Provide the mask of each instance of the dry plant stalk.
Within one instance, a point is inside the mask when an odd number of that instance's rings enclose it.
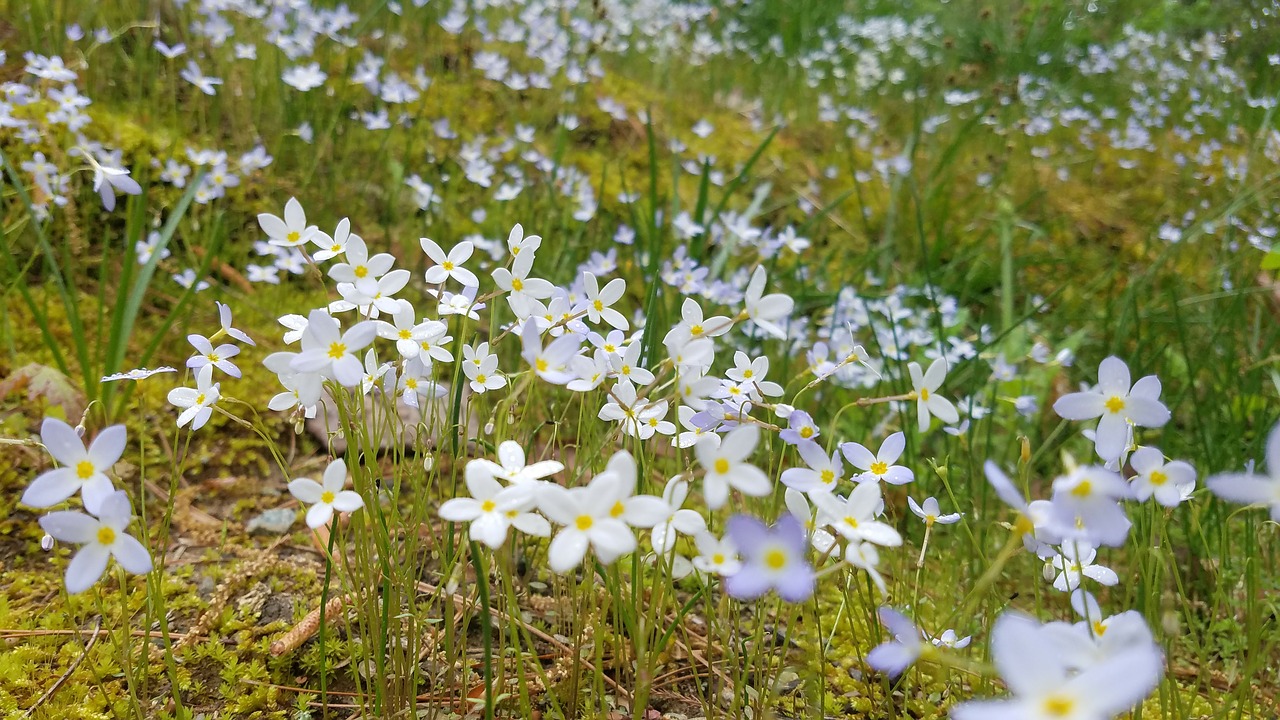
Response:
[[[355,593],[348,593],[330,598],[323,608],[317,608],[310,613],[283,636],[271,645],[270,650],[273,657],[280,657],[296,649],[318,631],[320,625],[322,610],[326,622],[333,623],[340,619],[342,608],[354,598]]]

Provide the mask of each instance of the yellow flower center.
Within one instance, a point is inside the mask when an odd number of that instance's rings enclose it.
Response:
[[[1165,484],[1168,480],[1168,476],[1164,472],[1156,470],[1150,473],[1149,481],[1152,485],[1161,486]]]
[[[610,510],[610,516],[614,518],[621,517],[625,511],[625,506],[619,499]]]
[[[340,342],[332,342],[328,351],[328,356],[333,359],[340,359],[345,356],[347,348],[346,345]]]
[[[412,334],[409,329],[401,329],[398,334],[400,339],[410,339]]]
[[[452,271],[456,267],[454,263],[447,260],[440,265],[447,271]]]
[[[1124,399],[1118,396],[1112,396],[1106,400],[1105,405],[1107,411],[1114,414],[1119,412],[1124,409],[1125,405]]]
[[[1072,699],[1059,696],[1051,696],[1045,700],[1042,707],[1045,715],[1051,717],[1066,717],[1070,715],[1076,703]]]
[[[335,499],[335,494],[331,491],[325,490],[321,495],[320,502],[324,504],[332,504]]]
[[[98,530],[96,535],[98,543],[105,546],[109,546],[114,544],[116,540],[116,533],[113,528],[106,526],[101,526]]]
[[[772,548],[765,553],[764,559],[764,563],[767,568],[774,571],[780,570],[786,566],[787,559],[785,553],[781,550],[777,548]]]
[[[407,389],[416,390],[418,383],[416,379],[412,377],[408,377],[405,381],[405,385]]]
[[[296,231],[290,231],[286,236],[287,241],[291,243],[297,243],[300,239],[300,233]]]
[[[1092,492],[1092,488],[1090,480],[1082,480],[1076,487],[1071,490],[1071,494],[1079,498],[1087,498]]]
[[[205,393],[200,393],[196,398],[195,405],[202,405],[205,403],[206,397]]]
[[[726,558],[723,553],[714,553],[711,559],[713,564],[720,565],[724,563]]]
[[[594,519],[589,515],[584,514],[577,517],[575,524],[577,529],[584,532],[590,529],[594,523]]]
[[[545,359],[541,358],[536,358],[535,365],[536,369],[540,372],[544,372],[548,370],[549,364]]]
[[[717,458],[713,465],[714,471],[718,474],[727,474],[730,468],[730,464],[728,460],[724,458]]]
[[[888,467],[887,463],[876,461],[871,464],[870,468],[870,472],[875,475],[884,475],[887,471]]]
[[[524,285],[522,280],[518,278],[512,278],[512,287],[514,291],[521,291]]]
[[[846,525],[847,525],[852,529],[856,529],[859,527],[859,523],[857,519],[851,516],[846,516],[843,520]]]
[[[342,246],[338,244],[333,244],[335,245],[331,245],[330,251],[334,253],[338,253],[342,251]]]
[[[744,379],[749,379],[753,377],[754,374],[752,369],[746,369],[743,374]]]
[[[926,388],[922,388],[920,392],[920,398],[927,402],[930,396],[930,391]]]
[[[220,356],[216,353],[212,352],[207,355],[207,359],[212,363],[216,363],[220,361]]]
[[[96,469],[93,463],[87,460],[83,460],[76,464],[76,473],[78,478],[82,480],[87,480],[95,474]]]
[[[368,274],[368,270],[366,266],[361,265],[356,267],[353,272],[356,277],[361,279],[365,278]]]
[[[696,337],[704,333],[704,327],[700,324],[694,324],[690,329],[691,335]]]
[[[481,508],[482,512],[488,513],[494,511],[496,507],[496,503],[492,500],[486,500],[482,503]]]
[[[598,299],[593,302],[594,309],[598,312],[602,311],[604,308],[604,304]]]
[[[807,426],[803,426],[798,433],[801,438],[808,439],[812,437],[814,433],[813,427]]]
[[[822,483],[829,485],[835,481],[835,473],[830,469],[825,469],[820,472],[819,476]]]
[[[1092,622],[1092,628],[1096,636],[1100,637],[1106,633],[1107,627],[1101,620]]]

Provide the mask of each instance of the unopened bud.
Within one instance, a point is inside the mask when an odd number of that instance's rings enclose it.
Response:
[[[513,412],[509,411],[507,415],[506,420],[507,425],[513,425],[515,422],[515,417]]]
[[[428,452],[423,459],[423,467],[426,472],[430,472],[434,469],[435,461],[434,454]]]
[[[494,432],[495,426],[493,421],[488,421],[484,427],[484,435],[492,435]]]
[[[54,539],[50,534],[45,534],[41,539],[40,544],[43,551],[48,552],[52,550],[54,546]]]
[[[1031,447],[1029,439],[1025,436],[1020,438],[1021,442],[1021,447],[1020,462],[1024,465],[1028,464],[1031,459]]]

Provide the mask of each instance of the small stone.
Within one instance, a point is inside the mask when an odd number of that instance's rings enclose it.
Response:
[[[289,508],[278,508],[265,511],[249,521],[246,526],[246,531],[250,533],[258,533],[279,535],[288,531],[296,521],[297,511]]]

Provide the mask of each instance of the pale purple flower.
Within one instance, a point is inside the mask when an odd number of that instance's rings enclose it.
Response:
[[[790,514],[784,514],[773,527],[767,527],[759,519],[745,515],[735,515],[727,523],[727,535],[738,550],[743,562],[741,569],[724,580],[725,592],[738,600],[753,600],[774,589],[784,601],[795,603],[806,601],[813,593],[816,579],[813,569],[804,556],[808,544],[803,525]]]

